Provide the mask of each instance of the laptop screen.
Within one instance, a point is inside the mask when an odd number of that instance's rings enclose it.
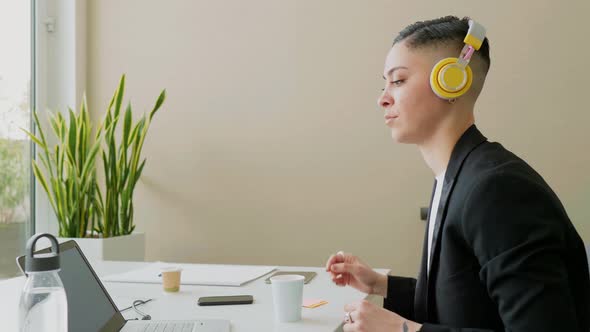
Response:
[[[73,332],[117,331],[124,325],[125,321],[102,284],[74,241],[69,241],[64,243],[60,244],[60,264],[61,268],[59,275],[63,283],[67,298],[68,304],[68,331]],[[22,256],[17,259],[22,270],[24,270],[24,256]],[[38,252],[48,252],[50,248]]]

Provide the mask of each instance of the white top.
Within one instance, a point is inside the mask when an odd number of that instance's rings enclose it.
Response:
[[[429,274],[430,266],[430,256],[431,250],[434,230],[442,191],[443,188],[444,178],[446,170],[439,174],[436,178],[436,186],[434,195],[430,209],[428,225],[428,240],[427,263],[427,271]]]

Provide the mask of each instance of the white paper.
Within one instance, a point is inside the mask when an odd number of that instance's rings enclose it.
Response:
[[[181,284],[190,285],[232,286],[241,286],[248,282],[274,271],[277,267],[267,266],[256,266],[222,265],[190,264],[183,264],[160,262],[155,262],[143,268],[119,274],[111,275],[102,278],[102,281],[113,282],[152,283],[162,283],[161,278],[159,275],[162,267],[178,267],[182,268],[181,277]]]

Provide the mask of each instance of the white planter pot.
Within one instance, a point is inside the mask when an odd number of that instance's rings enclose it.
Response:
[[[58,242],[65,242],[74,239],[88,260],[104,260],[127,261],[145,261],[145,233],[132,233],[131,235],[127,235],[108,238],[64,238],[58,237]]]

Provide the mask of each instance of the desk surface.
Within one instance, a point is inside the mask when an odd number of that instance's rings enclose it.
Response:
[[[154,300],[140,307],[143,312],[151,315],[153,319],[192,319],[215,318],[231,320],[232,332],[257,331],[287,332],[292,331],[334,331],[340,327],[343,317],[343,308],[345,304],[365,298],[364,294],[349,287],[341,288],[331,283],[329,276],[323,268],[311,267],[279,267],[280,270],[291,271],[315,271],[319,274],[308,284],[304,286],[303,299],[310,298],[324,299],[330,303],[314,309],[302,308],[302,321],[293,323],[278,323],[274,321],[271,287],[260,278],[241,287],[203,286],[182,285],[179,293],[165,293],[159,284],[149,284],[104,282],[105,287],[119,307],[125,307],[131,304],[133,300],[153,298]],[[17,326],[19,297],[24,283],[24,276],[0,282],[0,313],[3,331],[17,331]],[[197,305],[197,299],[202,296],[234,295],[249,294],[254,296],[254,305],[217,306],[202,307]],[[124,272],[143,267],[150,263],[136,262],[95,261],[91,264],[99,276]],[[124,312],[125,319],[136,318],[137,314],[132,310],[128,310]],[[377,269],[382,273],[387,273],[385,269]],[[375,301],[382,301],[376,297]]]

